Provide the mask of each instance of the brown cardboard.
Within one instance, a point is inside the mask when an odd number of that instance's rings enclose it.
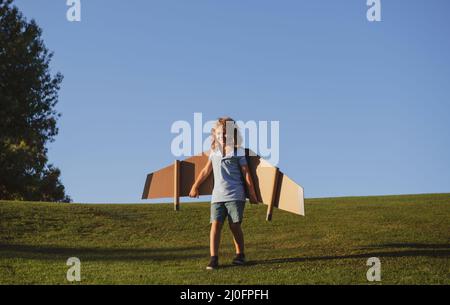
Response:
[[[177,211],[179,210],[180,196],[180,183],[181,185],[180,172],[181,163],[179,160],[175,160],[173,170],[174,168],[174,188],[173,192],[174,198],[174,210]]]
[[[263,159],[258,156],[249,156],[249,151],[246,150],[250,170],[259,202],[268,205],[267,220],[271,220],[273,207],[300,215],[305,215],[304,206],[304,193],[303,188],[288,177],[283,173]],[[208,157],[206,153],[203,154],[191,157],[182,161],[177,161],[172,165],[152,173],[148,174],[145,184],[142,199],[173,198],[176,211],[179,207],[179,197],[187,197],[195,180],[208,161]],[[213,175],[211,174],[202,184],[199,189],[199,195],[211,195],[213,187]]]

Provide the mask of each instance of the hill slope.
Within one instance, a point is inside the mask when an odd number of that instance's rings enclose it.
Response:
[[[224,227],[221,249],[222,268],[213,272],[204,270],[209,256],[209,203],[185,204],[179,212],[173,212],[171,204],[93,205],[10,202],[0,202],[0,283],[44,283],[66,284],[67,258],[78,257],[81,261],[82,284],[102,283],[183,284],[294,284],[317,283],[366,284],[367,258],[375,256],[381,259],[382,283],[435,283],[450,284],[450,194],[306,199],[306,218],[275,210],[273,223],[265,222],[265,206],[247,205],[243,227],[246,239],[246,252],[250,262],[248,266],[232,267],[229,263],[234,253],[229,229]]]

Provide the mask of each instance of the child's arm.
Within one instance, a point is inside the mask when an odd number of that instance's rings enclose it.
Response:
[[[241,170],[244,177],[245,182],[247,186],[250,203],[255,204],[259,203],[258,202],[252,178],[249,170],[248,165],[241,165]]]
[[[212,170],[212,161],[210,160],[209,159],[207,163],[200,173],[192,187],[190,192],[189,195],[189,196],[193,198],[197,198],[199,197],[199,193],[198,189],[199,187],[210,174]]]

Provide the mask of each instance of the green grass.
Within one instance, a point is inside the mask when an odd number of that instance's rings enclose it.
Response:
[[[306,218],[276,210],[271,223],[265,221],[265,206],[247,205],[243,227],[246,239],[246,253],[249,260],[249,266],[234,267],[229,264],[234,252],[229,228],[224,227],[220,260],[224,267],[215,271],[206,271],[205,266],[209,257],[209,203],[183,204],[180,212],[174,212],[170,204],[94,205],[12,202],[0,202],[0,284],[66,284],[67,258],[75,256],[81,260],[82,284],[323,284],[366,284],[367,260],[370,256],[381,259],[382,284],[450,284],[450,194],[418,195],[306,199]]]

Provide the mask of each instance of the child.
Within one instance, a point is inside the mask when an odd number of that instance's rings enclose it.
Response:
[[[244,238],[241,226],[246,198],[244,180],[247,187],[249,198],[251,203],[257,203],[257,199],[254,187],[245,156],[245,151],[240,147],[240,135],[234,120],[228,117],[219,118],[211,132],[212,143],[208,162],[199,175],[191,189],[189,197],[198,197],[198,189],[201,184],[209,175],[213,170],[214,180],[214,185],[211,203],[211,216],[210,249],[211,258],[209,263],[205,269],[212,270],[218,268],[218,252],[220,240],[221,229],[226,217],[228,218],[229,226],[233,236],[236,252],[236,256],[231,263],[237,265],[241,265],[245,264],[244,244]]]

